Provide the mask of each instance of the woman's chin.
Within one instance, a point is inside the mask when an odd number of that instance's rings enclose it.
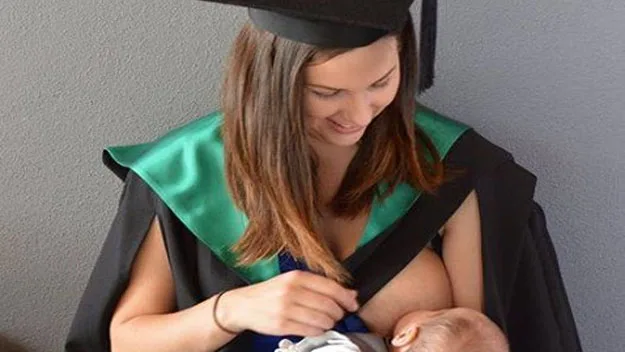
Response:
[[[345,139],[338,139],[334,138],[336,139],[330,139],[326,140],[328,145],[330,145],[334,147],[343,148],[348,148],[357,146],[357,145],[360,140],[360,138]]]
[[[324,139],[328,144],[338,147],[351,147],[357,145],[363,137],[364,131],[358,131],[360,132],[350,134],[328,133],[325,134]]]

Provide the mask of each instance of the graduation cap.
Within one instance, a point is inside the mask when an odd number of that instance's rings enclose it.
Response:
[[[247,7],[252,21],[256,26],[284,38],[326,48],[354,48],[367,45],[387,34],[401,30],[410,16],[409,8],[415,0],[239,0],[201,0],[206,1]],[[422,7],[419,52],[419,72],[418,91],[422,92],[433,85],[436,33],[437,0],[422,0]]]

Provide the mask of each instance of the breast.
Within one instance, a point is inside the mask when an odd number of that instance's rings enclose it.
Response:
[[[414,310],[435,310],[452,307],[452,294],[450,282],[442,259],[430,248],[424,248],[407,266],[388,283],[358,312],[360,316],[372,332],[384,336],[390,336],[395,323],[404,315]]]

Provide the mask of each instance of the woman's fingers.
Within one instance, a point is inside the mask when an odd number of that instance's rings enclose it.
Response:
[[[306,288],[299,288],[293,292],[294,303],[299,305],[305,307],[319,311],[331,317],[334,321],[338,321],[342,319],[344,315],[344,310],[335,300],[327,296],[314,291],[312,291]]]
[[[291,271],[264,282],[234,290],[225,297],[224,305],[230,307],[232,326],[238,327],[266,334],[311,336],[320,334],[333,327],[344,315],[346,311],[355,311],[359,308],[356,299],[356,292],[345,288],[333,280],[313,273],[301,271]]]
[[[357,311],[359,307],[356,299],[357,295],[356,291],[350,290],[341,286],[341,285],[334,281],[325,277],[308,272],[298,271],[294,271],[290,279],[296,282],[304,288],[317,292],[331,298],[346,310],[352,312]]]
[[[333,328],[335,324],[335,320],[330,316],[315,309],[292,304],[285,307],[288,311],[283,313],[282,318],[291,321],[306,325],[326,331]]]

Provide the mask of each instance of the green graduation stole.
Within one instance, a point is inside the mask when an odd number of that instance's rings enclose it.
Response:
[[[243,234],[248,222],[245,214],[235,207],[227,188],[224,164],[224,146],[220,131],[224,119],[222,112],[214,112],[175,129],[150,143],[109,147],[104,150],[118,164],[133,171],[142,178],[192,233],[226,264],[252,283],[264,281],[280,273],[277,257],[261,260],[250,266],[236,266],[237,258],[231,249]],[[384,201],[374,198],[368,221],[358,247],[365,245],[406,213],[420,195],[419,191],[404,183],[399,185]],[[419,108],[413,121],[429,136],[443,159],[460,136],[471,128],[428,109]]]

